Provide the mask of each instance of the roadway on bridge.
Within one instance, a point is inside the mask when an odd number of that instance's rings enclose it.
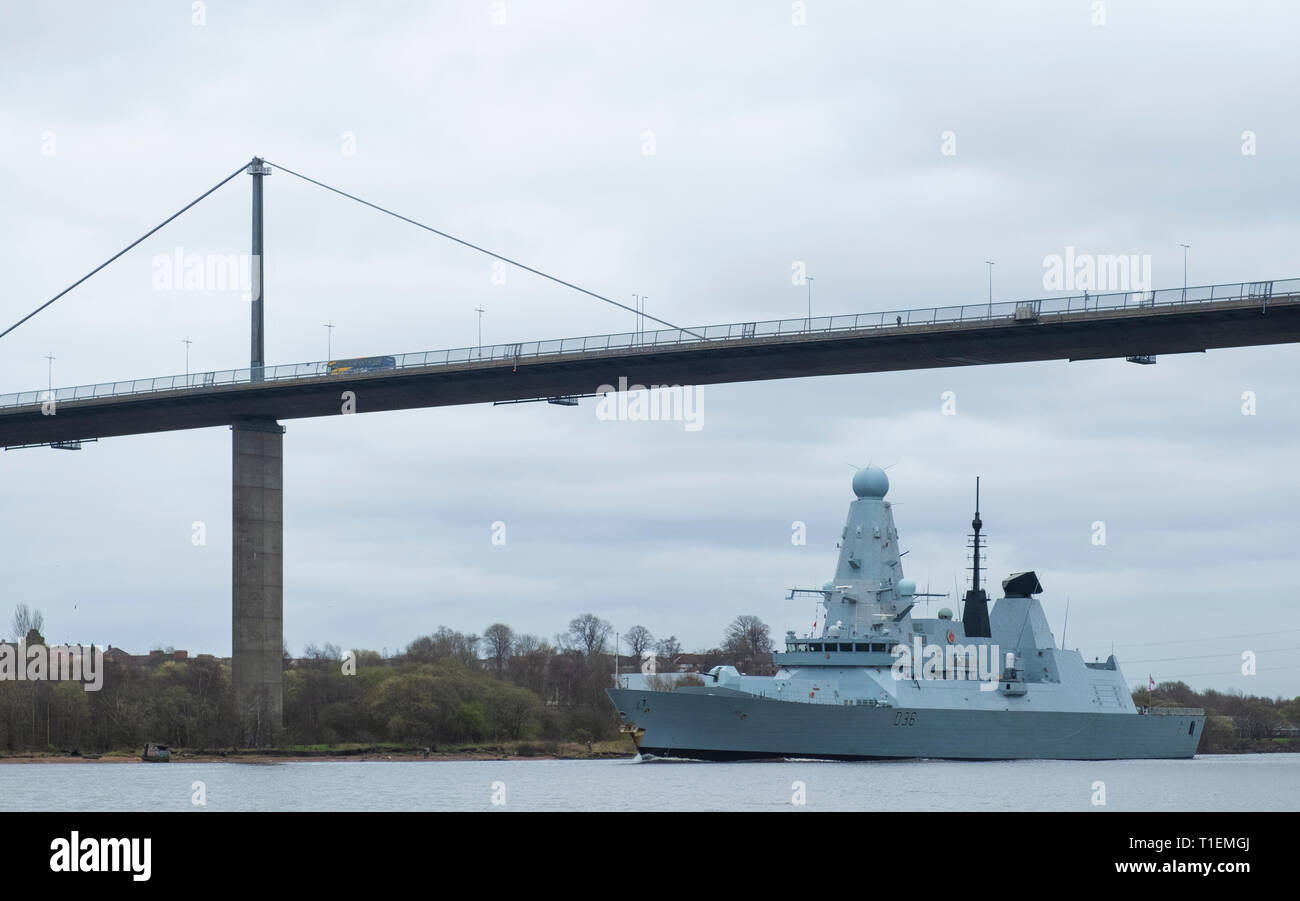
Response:
[[[202,374],[186,377],[185,388],[124,389],[127,393],[42,404],[43,391],[0,398],[0,445],[8,446],[221,426],[247,420],[279,420],[342,415],[345,392],[353,392],[356,413],[592,394],[625,378],[628,385],[695,385],[1032,361],[1118,358],[1300,341],[1300,282],[1256,283],[1285,288],[1287,293],[1252,296],[1244,283],[1230,299],[1160,303],[1153,292],[1125,296],[1125,304],[1096,308],[1045,312],[1039,301],[937,309],[960,311],[961,322],[927,309],[930,318],[890,313],[791,321],[793,333],[765,334],[751,323],[647,334],[639,343],[577,339],[527,345],[533,352],[520,354],[521,345],[499,345],[465,353],[459,362],[451,352],[423,355],[439,362],[366,373],[325,374],[324,364],[305,364],[289,371],[307,371],[306,375],[249,381],[204,385]],[[696,332],[728,336],[701,340],[688,336]],[[59,388],[55,398],[78,392]],[[267,367],[268,376],[288,367]]]

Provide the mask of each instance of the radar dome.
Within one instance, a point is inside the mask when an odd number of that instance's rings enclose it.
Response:
[[[872,498],[879,499],[884,497],[889,487],[889,480],[884,470],[879,467],[869,465],[855,472],[852,483],[853,492],[860,498]]]
[[[834,579],[828,579],[823,583],[822,588],[823,591],[830,591],[834,589],[835,585]]]
[[[898,583],[897,588],[898,594],[902,597],[910,597],[916,594],[916,585],[914,580],[910,579],[901,579]]]

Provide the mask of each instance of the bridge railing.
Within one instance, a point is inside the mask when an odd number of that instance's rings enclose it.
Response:
[[[1167,289],[1079,295],[806,318],[758,321],[514,343],[400,354],[393,357],[396,369],[414,369],[481,362],[508,362],[562,354],[646,349],[674,345],[830,334],[858,331],[885,331],[900,327],[971,323],[1011,320],[1049,321],[1056,317],[1125,310],[1165,309],[1238,300],[1266,306],[1276,298],[1288,303],[1300,300],[1300,278],[1293,279]],[[182,390],[203,390],[235,385],[329,376],[328,361],[265,366],[257,379],[250,368],[185,374],[0,395],[0,409],[91,399]]]

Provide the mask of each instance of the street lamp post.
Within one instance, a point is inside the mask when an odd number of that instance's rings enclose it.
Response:
[[[48,361],[48,379],[47,388],[52,397],[52,363],[57,358],[52,354],[44,355]]]
[[[808,288],[807,295],[807,310],[806,331],[811,331],[811,314],[812,300],[811,302],[812,284],[815,278],[811,276],[807,276],[806,280]]]
[[[331,361],[332,353],[332,330],[336,327],[332,320],[322,325],[327,329],[327,363]]]
[[[985,260],[988,267],[988,317],[992,318],[992,305],[993,301],[992,282],[993,267],[996,262],[989,260]]]
[[[633,294],[637,315],[634,342],[639,345],[643,341],[644,325],[644,318],[645,303],[648,299],[648,295],[641,295]]]
[[[475,308],[475,311],[478,315],[478,336],[477,355],[481,360],[482,354],[482,317],[486,310],[480,306]]]
[[[189,369],[189,345],[193,343],[191,339],[185,338],[181,339],[183,344],[185,344],[185,374],[188,381]]]
[[[1182,300],[1186,302],[1187,284],[1187,267],[1188,251],[1191,245],[1184,243],[1180,243],[1180,245],[1184,250],[1184,271]]]

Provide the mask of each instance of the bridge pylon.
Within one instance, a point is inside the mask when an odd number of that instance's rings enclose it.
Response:
[[[272,743],[282,726],[283,622],[283,427],[273,419],[247,419],[232,423],[232,676],[240,741],[246,746],[263,746]],[[262,381],[264,373],[263,178],[271,172],[262,159],[254,156],[246,171],[252,176],[251,315],[250,382]]]
[[[248,420],[232,424],[233,465],[232,470],[232,675],[240,740],[244,746],[264,746],[271,743],[282,724],[283,622],[283,426],[273,420]]]

